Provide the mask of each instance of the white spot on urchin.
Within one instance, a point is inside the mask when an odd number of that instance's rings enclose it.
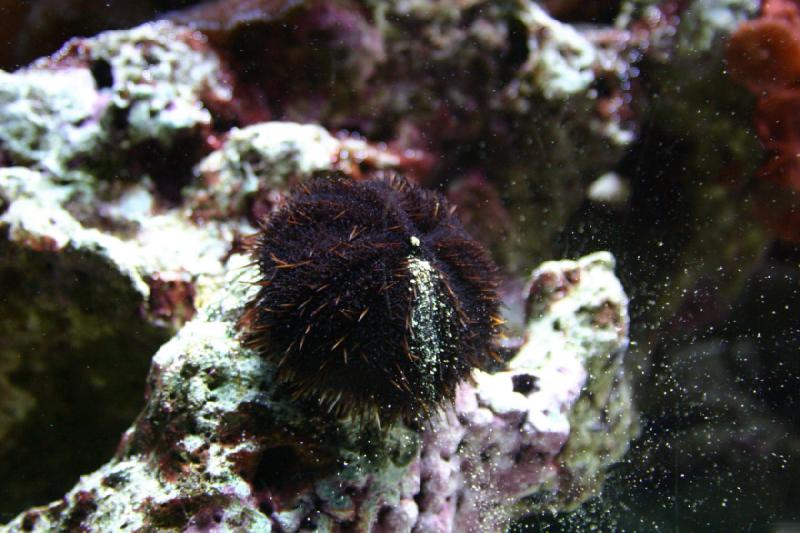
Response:
[[[410,238],[410,242],[413,247],[419,247],[421,243],[418,237],[414,236],[411,236]]]

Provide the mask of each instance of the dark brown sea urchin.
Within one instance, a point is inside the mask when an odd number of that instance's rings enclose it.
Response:
[[[398,177],[359,182],[336,176],[314,179],[298,187],[282,209],[265,221],[253,252],[261,273],[261,287],[243,319],[252,346],[256,346],[277,368],[277,377],[298,398],[316,398],[324,408],[341,415],[377,417],[381,422],[425,419],[436,406],[453,399],[457,383],[468,376],[472,367],[484,367],[493,355],[490,344],[498,329],[497,270],[485,250],[467,234],[443,196],[426,191]]]

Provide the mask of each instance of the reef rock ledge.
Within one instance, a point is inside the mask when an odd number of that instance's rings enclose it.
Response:
[[[628,339],[627,298],[613,273],[614,259],[603,251],[575,261],[548,262],[533,272],[528,298],[526,342],[499,372],[475,374],[474,384],[462,383],[455,403],[418,432],[399,425],[387,431],[309,415],[276,389],[268,363],[240,343],[236,323],[253,289],[245,255],[232,256],[229,270],[216,289],[210,287],[197,315],[154,355],[148,380],[146,406],[132,427],[125,433],[114,457],[98,470],[83,477],[60,501],[20,513],[2,532],[41,531],[484,531],[500,530],[516,517],[536,512],[568,509],[598,493],[606,467],[621,457],[636,429],[629,387],[621,366]]]

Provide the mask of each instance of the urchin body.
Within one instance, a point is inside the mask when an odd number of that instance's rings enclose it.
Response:
[[[439,405],[454,398],[456,385],[468,376],[472,367],[483,367],[492,355],[490,344],[497,331],[496,269],[485,250],[467,234],[445,200],[438,194],[421,189],[399,178],[358,182],[339,177],[313,179],[296,190],[283,208],[266,220],[253,250],[261,275],[261,288],[249,307],[245,319],[250,341],[277,367],[277,378],[298,398],[315,398],[332,413],[362,417],[376,417],[383,422],[424,419]]]

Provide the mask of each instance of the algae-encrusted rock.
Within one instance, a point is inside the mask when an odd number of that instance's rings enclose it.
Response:
[[[239,253],[259,220],[278,206],[289,187],[317,173],[339,172],[361,180],[392,169],[436,187],[464,178],[449,171],[476,165],[477,200],[490,190],[510,238],[498,240],[498,257],[523,273],[541,257],[524,251],[549,249],[549,241],[581,200],[588,174],[612,166],[637,127],[630,115],[604,113],[595,86],[601,77],[616,93],[629,65],[618,48],[608,47],[526,2],[399,2],[315,7],[299,3],[275,14],[275,25],[325,12],[327,20],[350,20],[351,35],[332,48],[346,52],[347,69],[335,64],[320,93],[302,91],[289,81],[304,79],[303,61],[282,73],[273,58],[255,70],[287,85],[258,86],[218,39],[166,21],[70,41],[59,53],[13,73],[0,72],[0,280],[4,286],[0,350],[0,478],[13,480],[1,507],[5,514],[57,495],[82,472],[94,470],[141,407],[143,382],[151,355],[177,330],[181,331],[153,359],[146,406],[112,461],[81,480],[61,503],[26,513],[8,528],[177,529],[223,523],[261,530],[277,524],[286,531],[340,523],[393,531],[419,527],[463,528],[469,519],[484,527],[500,527],[514,516],[540,508],[527,504],[528,494],[559,509],[586,497],[627,442],[628,433],[611,428],[606,441],[581,438],[565,448],[576,428],[595,419],[596,404],[582,410],[571,395],[526,396],[537,387],[578,392],[587,378],[568,373],[544,386],[533,371],[502,370],[496,387],[461,385],[455,410],[442,416],[421,436],[400,425],[386,436],[329,420],[310,420],[274,389],[266,363],[240,347],[233,328],[247,288],[228,276],[244,275]],[[522,411],[496,409],[509,379],[513,398],[532,413],[553,413],[554,426],[529,425],[493,448],[483,443],[510,430]],[[623,428],[631,407],[622,393],[608,404],[623,414],[614,428]],[[625,391],[613,380],[596,385],[598,391]],[[494,503],[493,512],[474,519],[484,501]],[[244,95],[254,96],[265,106],[254,111]],[[607,375],[618,375],[617,356],[611,357]],[[625,319],[614,326],[624,346]],[[619,291],[616,311],[624,318],[624,298]],[[477,93],[473,80],[491,78]],[[548,149],[527,149],[534,138]],[[321,103],[326,91],[337,96]]]
[[[253,290],[243,256],[234,256],[231,272],[207,296],[208,305],[153,357],[145,409],[124,437],[115,457],[98,471],[83,478],[61,501],[25,512],[0,531],[47,531],[75,527],[90,531],[176,531],[213,526],[219,530],[333,531],[346,526],[361,531],[482,531],[502,529],[514,517],[548,507],[563,509],[591,495],[598,486],[603,468],[621,456],[633,431],[630,399],[620,363],[627,341],[626,297],[612,272],[613,259],[605,253],[578,260],[546,264],[534,274],[528,341],[503,371],[477,374],[476,385],[461,384],[455,405],[434,418],[420,435],[400,424],[385,432],[304,412],[274,385],[271,365],[240,343],[235,325]],[[538,504],[525,501],[535,495]]]
[[[0,72],[0,154],[12,163],[46,171],[63,180],[138,178],[137,171],[143,174],[158,174],[160,169],[151,166],[161,157],[180,158],[182,151],[203,154],[206,135],[211,131],[212,117],[208,102],[223,105],[233,97],[218,57],[209,50],[201,34],[161,21],[130,30],[106,32],[92,39],[75,39],[67,43],[60,52],[13,73]],[[176,179],[158,175],[157,179]]]

